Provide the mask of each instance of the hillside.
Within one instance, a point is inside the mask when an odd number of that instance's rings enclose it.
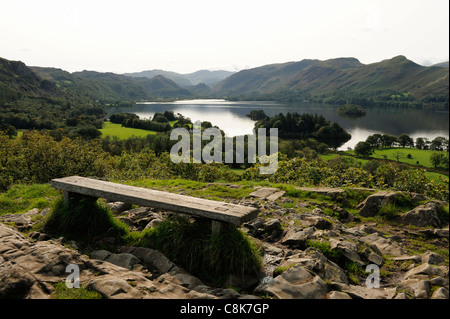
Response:
[[[11,61],[1,58],[0,59],[0,103],[4,103],[14,101],[19,99],[23,96],[31,96],[35,97],[45,95],[54,95],[57,93],[54,85],[48,81],[45,81],[23,63],[19,61]]]
[[[135,77],[153,78],[156,76],[161,75],[173,81],[183,88],[187,88],[198,85],[203,83],[209,86],[223,80],[229,76],[233,74],[233,72],[226,71],[220,70],[217,71],[201,70],[191,73],[185,74],[181,74],[174,72],[167,71],[155,69],[156,70],[149,70],[140,72],[130,73],[125,73],[124,76]]]
[[[95,125],[97,121],[104,116],[104,111],[96,106],[94,102],[85,98],[80,94],[65,91],[47,77],[42,77],[20,61],[11,61],[0,58],[0,125],[5,124],[9,124],[13,126],[17,129],[54,129],[63,126],[67,119],[76,119],[77,124],[71,126],[82,125]]]
[[[297,99],[315,100],[322,102],[334,102],[338,104],[356,100],[368,107],[373,102],[385,102],[390,100],[404,102],[444,103],[448,102],[449,90],[449,69],[440,67],[427,67],[421,66],[407,59],[403,56],[398,56],[391,59],[366,65],[353,58],[340,58],[323,61],[315,60],[304,60],[296,62],[268,65],[262,67],[240,71],[214,86],[213,92],[220,95],[231,97],[262,97],[278,99],[287,99],[293,95]]]

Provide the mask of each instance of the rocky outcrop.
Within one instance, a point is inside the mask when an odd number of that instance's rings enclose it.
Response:
[[[48,234],[31,231],[36,222],[44,217],[50,210],[34,209],[22,214],[9,214],[0,216],[0,298],[52,298],[56,283],[64,283],[69,273],[65,271],[68,265],[74,264],[79,267],[81,286],[96,292],[106,299],[130,298],[134,299],[157,298],[225,298],[229,299],[266,297],[286,299],[297,298],[330,299],[396,299],[417,298],[448,299],[448,255],[442,252],[448,249],[448,226],[440,219],[439,210],[442,203],[431,201],[403,214],[391,223],[364,222],[343,209],[335,202],[300,202],[284,196],[274,189],[263,188],[249,198],[234,201],[241,204],[256,206],[260,209],[259,217],[251,222],[244,224],[242,230],[258,244],[264,253],[264,267],[260,276],[252,278],[231,275],[221,287],[211,287],[182,268],[157,250],[141,247],[119,247],[113,238],[99,238],[95,249],[87,248],[78,243],[61,238],[53,238]],[[155,226],[171,214],[142,206],[131,210],[126,203],[108,203],[116,217],[129,225],[132,230],[140,231]],[[370,196],[359,205],[360,213],[375,216],[381,207],[395,198],[395,192],[380,192]],[[366,280],[371,273],[365,271],[368,264],[381,271],[379,288],[368,287]],[[340,190],[334,193],[341,200],[344,193]],[[320,189],[316,192],[329,191]]]
[[[445,204],[439,201],[431,201],[419,206],[410,211],[407,212],[395,219],[396,222],[405,225],[412,225],[420,227],[429,227],[438,228],[442,227],[443,221],[440,220],[439,216],[439,212],[440,208]]]
[[[268,282],[260,285],[255,289],[255,294],[268,295],[281,299],[325,299],[329,291],[329,289],[327,285],[319,276],[315,275],[300,265],[296,265],[286,270],[283,274]]]
[[[364,217],[372,217],[378,214],[382,206],[386,205],[394,201],[397,194],[396,192],[386,191],[380,191],[366,198],[363,202],[358,205],[357,209],[359,209],[359,214]]]
[[[237,298],[242,296],[235,292],[231,293],[226,289],[214,289],[206,286],[198,279],[179,268],[165,258],[161,253],[145,249],[130,249],[123,253],[115,254],[105,251],[94,251],[91,259],[73,249],[67,248],[57,240],[42,241],[34,242],[14,229],[0,223],[0,298],[11,298],[42,299],[51,298],[57,283],[65,282],[70,273],[65,271],[68,265],[76,265],[80,270],[80,285],[97,292],[104,298],[109,299],[181,298]],[[157,269],[163,274],[157,275],[138,265],[150,260]],[[132,252],[142,257],[142,261],[133,254],[127,252]],[[151,259],[156,256],[160,258]]]

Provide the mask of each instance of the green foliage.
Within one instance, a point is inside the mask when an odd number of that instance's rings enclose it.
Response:
[[[240,276],[258,274],[262,265],[259,250],[245,235],[235,228],[230,226],[219,232],[211,232],[210,222],[203,222],[199,221],[193,222],[185,218],[171,218],[162,222],[155,228],[144,231],[138,240],[136,245],[157,249],[164,253],[167,257],[200,279],[217,284],[223,282],[231,273]]]
[[[343,258],[344,258],[342,254],[339,250],[336,249],[332,250],[331,247],[330,243],[327,241],[325,241],[307,240],[306,243],[306,247],[309,247],[317,249],[320,252],[326,257],[330,260],[338,264],[339,265],[343,264]]]
[[[354,150],[356,156],[359,157],[363,158],[367,158],[371,155],[372,155],[374,151],[370,144],[367,142],[358,142],[355,147]]]
[[[109,209],[102,205],[101,203],[89,198],[81,198],[75,202],[73,201],[66,203],[61,199],[56,202],[44,225],[45,232],[84,242],[89,242],[94,240],[103,236],[108,236],[120,239],[128,233],[128,227],[123,223],[116,220],[112,215]]]
[[[55,141],[50,135],[37,132],[25,132],[20,138],[13,140],[4,135],[0,135],[0,189],[5,189],[12,183],[43,183],[48,182],[53,178],[75,175],[104,177],[107,170],[106,154],[102,151],[99,142],[85,143],[81,141],[74,141],[68,138],[64,138],[60,141]]]
[[[42,209],[52,207],[55,201],[60,198],[60,193],[48,184],[35,184],[29,185],[17,184],[12,186],[4,193],[0,193],[0,215],[7,214],[24,213],[34,208]]]
[[[102,299],[102,296],[98,293],[94,291],[91,291],[84,287],[80,286],[80,288],[68,288],[65,283],[56,283],[55,285],[55,289],[52,293],[51,295],[52,299]]]
[[[265,119],[267,116],[264,111],[265,110],[253,110],[249,112],[251,113],[246,114],[246,116],[255,121],[257,121]]]
[[[342,145],[350,139],[351,135],[342,128],[339,124],[330,122],[320,115],[302,114],[295,113],[280,114],[271,118],[269,117],[259,121],[255,124],[255,128],[278,128],[278,135],[280,138],[291,139],[303,139],[314,138],[320,143],[324,143],[335,149]]]
[[[291,268],[295,266],[295,264],[291,264],[287,266],[281,266],[277,268],[273,271],[273,277],[275,277],[282,274],[282,273]]]
[[[340,116],[353,117],[361,117],[365,116],[367,112],[366,111],[362,106],[353,104],[344,104],[337,109],[337,111]]]

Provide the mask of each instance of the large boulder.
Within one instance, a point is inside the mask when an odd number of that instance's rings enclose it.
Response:
[[[395,222],[406,225],[412,225],[420,227],[426,227],[430,226],[436,228],[442,227],[442,222],[439,217],[439,211],[443,205],[443,203],[439,201],[431,201],[427,203],[419,206],[410,211],[407,212],[395,219]]]
[[[356,207],[359,209],[359,214],[364,217],[372,217],[377,215],[382,206],[383,206],[394,201],[394,200],[398,194],[397,192],[387,191],[381,191],[369,196],[362,202]]]
[[[276,298],[283,299],[325,299],[329,291],[327,284],[318,276],[315,276],[305,268],[299,265],[297,265],[290,268],[269,282],[261,284],[255,289],[254,293],[260,295],[270,295]]]

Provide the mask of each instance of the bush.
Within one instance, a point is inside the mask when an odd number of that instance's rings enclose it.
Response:
[[[210,223],[206,221],[193,221],[186,218],[177,217],[164,220],[155,228],[144,231],[136,245],[160,250],[171,260],[202,280],[216,285],[221,284],[231,274],[242,276],[258,274],[262,265],[261,257],[257,248],[244,234],[234,227],[226,227],[223,231],[211,233]]]
[[[125,224],[118,221],[113,217],[109,209],[95,201],[89,198],[82,198],[76,202],[64,203],[62,199],[58,200],[55,204],[45,223],[44,227],[45,231],[71,239],[86,242],[92,241],[96,238],[104,236],[110,236],[119,239],[128,233],[128,228]]]

